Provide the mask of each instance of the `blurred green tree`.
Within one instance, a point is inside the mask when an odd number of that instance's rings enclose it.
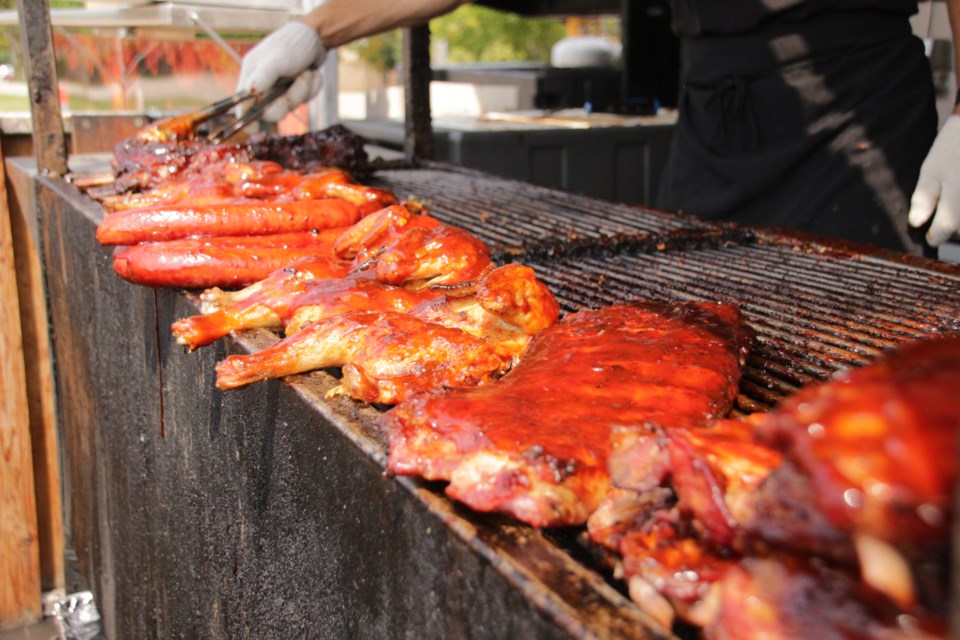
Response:
[[[446,42],[446,61],[452,63],[518,61],[548,62],[552,45],[566,34],[563,20],[558,18],[528,18],[512,13],[499,11],[476,5],[468,4],[447,15],[430,21],[431,35],[434,42]],[[401,60],[401,35],[398,30],[359,41],[348,46],[370,65],[383,72],[393,69]]]
[[[529,18],[513,13],[499,11],[475,5],[465,5],[453,13],[437,18],[430,23],[432,39],[447,41],[447,61],[453,63],[476,62],[532,61],[549,62],[552,45],[567,34],[563,20],[558,18]]]

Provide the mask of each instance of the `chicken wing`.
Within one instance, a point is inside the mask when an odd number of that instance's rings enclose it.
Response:
[[[229,297],[219,289],[210,289],[201,295],[208,312],[173,322],[172,330],[177,342],[193,350],[209,344],[233,331],[261,328],[280,329],[298,307],[300,298],[313,287],[328,295],[370,285],[371,277],[367,273],[348,278],[342,270],[342,263],[334,263],[331,258],[310,258],[273,272],[265,279],[246,288],[244,296],[221,307]]]
[[[480,278],[474,295],[462,297],[439,297],[409,310],[410,314],[427,321],[459,328],[492,344],[500,356],[516,364],[534,335],[556,323],[559,317],[559,304],[546,286],[539,281],[531,268],[516,263],[493,269]]]
[[[487,342],[460,330],[433,324],[405,314],[373,312],[348,312],[314,324],[262,351],[246,356],[230,356],[217,365],[217,386],[222,389],[231,389],[262,380],[330,367],[344,367],[340,391],[362,401],[393,404],[425,390],[481,384],[502,371],[506,366]]]
[[[483,242],[468,232],[455,226],[441,225],[434,228],[408,228],[383,251],[371,257],[368,261],[375,261],[377,280],[392,284],[406,283],[412,288],[433,287],[444,287],[449,291],[454,291],[460,286],[468,286],[492,267],[488,249]],[[367,263],[362,263],[358,269],[366,268]]]

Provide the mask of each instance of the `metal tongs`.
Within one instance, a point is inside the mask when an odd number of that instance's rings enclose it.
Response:
[[[251,105],[238,115],[234,121],[219,129],[211,132],[205,136],[208,141],[214,144],[219,144],[251,123],[259,119],[268,106],[285,93],[293,83],[294,78],[281,78],[268,92],[258,92],[254,90],[243,91],[209,105],[201,110],[206,115],[207,119],[221,115],[246,102],[252,101]]]

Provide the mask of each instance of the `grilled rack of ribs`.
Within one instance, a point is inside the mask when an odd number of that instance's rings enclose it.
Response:
[[[537,335],[516,367],[502,379],[486,386],[418,396],[385,413],[382,423],[389,439],[389,471],[449,482],[447,494],[477,510],[504,512],[535,526],[581,525],[611,490],[607,464],[613,426],[654,422],[676,426],[698,425],[726,415],[738,389],[740,365],[748,335],[736,306],[720,303],[637,303],[575,313]]]

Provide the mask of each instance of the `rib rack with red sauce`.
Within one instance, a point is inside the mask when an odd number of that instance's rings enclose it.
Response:
[[[652,421],[675,426],[700,425],[726,415],[736,395],[747,332],[736,306],[720,303],[637,303],[575,313],[537,336],[518,365],[500,381],[481,387],[421,395],[386,413],[382,422],[389,439],[389,471],[449,481],[446,493],[480,511],[500,511],[537,526],[575,525],[584,523],[610,489],[607,461],[612,426]]]

